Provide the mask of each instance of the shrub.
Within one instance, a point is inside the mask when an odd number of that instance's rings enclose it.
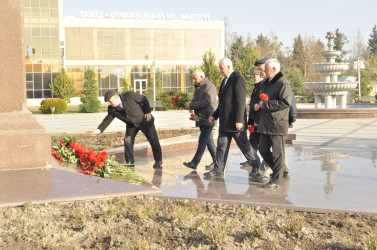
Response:
[[[45,114],[51,114],[50,107],[55,107],[54,115],[55,114],[67,113],[67,105],[66,101],[60,98],[46,98],[48,99],[44,99],[41,103],[41,107],[39,109]]]
[[[79,108],[80,112],[89,113],[96,113],[100,111],[102,107],[101,103],[98,99],[99,93],[99,89],[94,78],[95,74],[93,70],[86,70],[84,73],[84,85],[82,91],[80,92],[82,95],[80,99],[80,101],[83,103],[79,105]]]
[[[161,101],[164,108],[164,110],[178,110],[182,108],[177,106],[175,107],[173,106],[173,102],[172,98],[178,96],[180,97],[181,102],[185,103],[188,102],[189,102],[188,97],[188,93],[183,92],[179,91],[168,91],[157,96],[156,99]]]
[[[77,91],[74,85],[72,80],[66,73],[64,69],[62,69],[61,73],[56,77],[53,83],[54,84],[49,84],[50,87],[53,95],[55,97],[64,99],[67,103],[70,103],[70,98],[74,97],[77,95]]]

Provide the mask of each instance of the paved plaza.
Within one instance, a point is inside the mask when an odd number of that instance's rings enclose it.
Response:
[[[246,160],[236,146],[232,146],[226,168],[225,177],[208,179],[203,176],[204,166],[211,162],[208,152],[206,152],[197,170],[193,171],[183,166],[182,162],[191,160],[195,152],[195,148],[163,152],[163,170],[154,170],[152,166],[154,161],[152,156],[139,155],[135,157],[136,163],[135,170],[143,176],[150,184],[144,185],[136,185],[122,181],[107,180],[71,172],[54,167],[46,169],[10,171],[2,175],[0,198],[0,206],[20,204],[26,202],[66,201],[81,199],[103,198],[121,195],[142,194],[158,196],[205,200],[220,202],[237,203],[277,207],[299,210],[324,212],[331,211],[355,211],[368,214],[377,214],[377,169],[376,165],[377,151],[377,119],[302,119],[297,121],[289,132],[297,135],[293,145],[287,145],[287,153],[291,176],[286,179],[281,187],[276,189],[265,189],[248,177],[248,172],[252,169],[241,169],[239,163]],[[48,133],[86,133],[94,130],[106,114],[91,114],[34,115],[41,125],[45,127]],[[153,112],[157,129],[193,127],[193,122],[188,119],[189,115],[188,111]],[[106,131],[124,131],[126,125],[115,120]],[[12,185],[12,176],[17,176],[21,171],[26,177]],[[121,150],[114,150],[122,160]],[[27,176],[37,176],[32,181]]]

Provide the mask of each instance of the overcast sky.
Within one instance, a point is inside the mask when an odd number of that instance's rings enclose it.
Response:
[[[230,25],[230,30],[245,36],[249,35],[254,39],[261,33],[268,35],[271,31],[275,33],[281,42],[286,46],[292,46],[294,38],[299,34],[313,36],[326,44],[325,36],[328,31],[335,31],[338,27],[341,33],[345,33],[351,44],[359,28],[366,45],[374,26],[377,22],[377,0],[314,0],[310,1],[304,0],[235,0],[231,1],[217,0],[191,0],[187,1],[171,0],[136,0],[131,1],[123,0],[63,0],[63,10],[64,16],[71,16],[80,17],[80,11],[90,11],[97,10],[109,14],[114,11],[128,12],[169,13],[174,13],[178,20],[182,13],[196,13],[209,14],[210,20],[224,20],[225,16],[229,21]]]

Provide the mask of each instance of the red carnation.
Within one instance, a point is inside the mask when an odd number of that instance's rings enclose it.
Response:
[[[248,129],[250,133],[254,133],[255,131],[254,126],[250,125],[249,124]]]
[[[174,100],[172,104],[175,108],[177,104]]]
[[[269,96],[267,94],[263,93],[262,94],[261,93],[259,97],[261,100],[268,101],[269,100]]]
[[[180,101],[180,97],[178,96],[176,96],[175,100],[178,101]]]
[[[193,118],[192,116],[188,119],[193,120],[194,120],[194,116]]]
[[[175,101],[175,97],[172,97],[172,100]]]
[[[191,114],[191,117],[195,117],[195,114]]]

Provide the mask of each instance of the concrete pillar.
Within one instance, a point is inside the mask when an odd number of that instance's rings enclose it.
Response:
[[[319,107],[320,109],[322,105],[321,100],[321,96],[319,95],[315,95],[315,108],[319,109]]]
[[[340,95],[339,98],[339,105],[341,109],[345,109],[346,107],[346,105],[347,95]]]
[[[1,25],[0,40],[0,118],[0,170],[34,168],[38,168],[46,166],[50,160],[51,149],[51,138],[46,133],[45,129],[40,125],[26,108],[26,93],[24,55],[23,34],[23,25],[22,0],[0,0],[0,21]]]
[[[325,95],[324,98],[325,105],[325,109],[329,109],[333,108],[333,103],[332,96],[329,95]]]
[[[333,104],[333,108],[337,108],[337,104],[336,99],[337,101],[337,97],[335,94],[333,97],[332,95]]]

